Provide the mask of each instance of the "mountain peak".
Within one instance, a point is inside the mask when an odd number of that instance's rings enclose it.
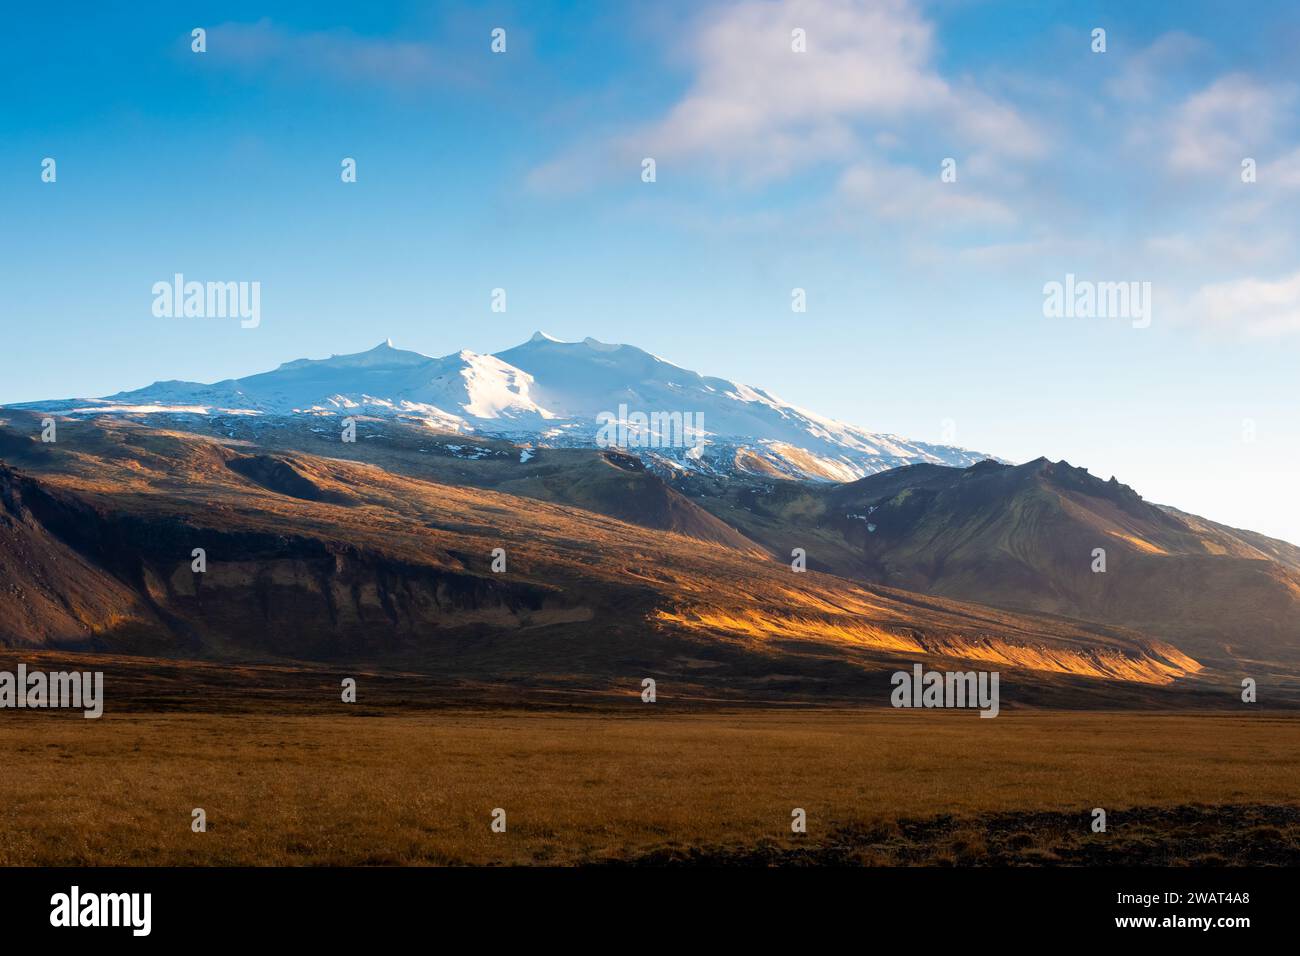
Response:
[[[437,358],[397,347],[389,337],[366,351],[288,362],[274,370],[216,383],[166,382],[97,400],[93,407],[102,411],[107,401],[125,413],[147,410],[165,414],[192,414],[194,408],[247,412],[268,416],[366,409],[367,413],[428,422],[435,428],[546,440],[560,446],[597,444],[605,415],[629,413],[665,417],[692,415],[718,448],[719,469],[749,468],[736,462],[753,460],[760,472],[843,482],[899,465],[926,462],[965,466],[986,457],[962,450],[875,433],[801,409],[768,392],[680,367],[636,346],[589,337],[568,342],[538,330],[524,343],[491,356],[467,349]],[[681,468],[680,439],[667,435],[667,444],[651,444],[655,457]],[[75,408],[90,407],[86,401],[66,399]],[[742,459],[735,458],[734,449],[744,449]]]
[[[368,350],[354,353],[334,354],[325,359],[310,359],[306,358],[284,363],[279,367],[278,371],[315,368],[357,368],[420,365],[434,360],[430,357],[414,351],[399,349],[394,346],[391,337]]]
[[[561,345],[573,347],[581,345],[593,351],[610,352],[629,347],[622,344],[604,342],[593,337],[587,336],[580,342],[570,342],[558,338],[540,330],[534,332],[525,345]]]

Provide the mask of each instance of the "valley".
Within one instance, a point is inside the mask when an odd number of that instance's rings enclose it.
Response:
[[[478,677],[578,676],[592,685],[651,676],[717,685],[730,694],[887,700],[886,679],[896,661],[947,659],[1008,668],[1007,687],[1033,684],[1029,698],[1087,699],[1093,681],[1212,699],[1226,690],[1194,657],[1137,631],[1038,614],[1021,614],[852,581],[814,570],[799,574],[639,465],[612,452],[541,449],[526,463],[513,453],[433,456],[427,450],[403,452],[395,439],[385,440],[377,463],[270,449],[106,418],[69,423],[57,445],[24,439],[16,418],[3,425],[8,459],[3,480],[8,578],[6,644],[207,658],[253,657],[383,663]],[[491,572],[492,552],[499,547],[508,555],[508,573]],[[195,548],[205,552],[205,571],[191,568]],[[372,446],[363,441],[341,447],[358,456]]]
[[[683,707],[669,699],[644,706],[636,695],[599,707],[477,705],[426,710],[376,701],[364,677],[356,710],[320,699],[295,705],[240,694],[236,712],[205,712],[180,699],[176,711],[110,711],[100,720],[24,718],[0,722],[0,745],[11,771],[0,778],[0,865],[686,865],[1062,866],[1105,865],[1300,865],[1300,723],[1295,716],[1044,711],[980,720],[976,714],[827,708]],[[1091,831],[1091,810],[1107,809],[1107,832]],[[206,810],[207,832],[190,829],[195,806]],[[489,829],[494,807],[506,811],[506,832]],[[807,833],[790,831],[795,808],[806,811]]]
[[[1144,501],[1135,490],[1045,458],[1019,465],[916,445],[852,449],[858,431],[810,441],[712,433],[695,459],[658,447],[600,447],[581,418],[553,416],[543,403],[587,410],[574,396],[533,387],[572,359],[570,344],[540,340],[510,361],[460,356],[429,385],[430,359],[385,348],[339,361],[288,363],[271,383],[165,384],[140,394],[0,409],[0,669],[103,672],[103,716],[88,722],[61,712],[5,711],[0,741],[15,771],[0,782],[0,860],[9,865],[1091,865],[1295,864],[1300,859],[1296,743],[1300,717],[1300,548]],[[898,704],[899,682],[929,673],[970,681],[979,709]],[[295,411],[286,380],[318,395],[354,372],[369,382],[363,394]],[[387,379],[443,390],[382,403],[371,393]],[[788,417],[772,400],[734,385],[736,397]],[[622,351],[583,342],[582,362]],[[1089,827],[1095,807],[1111,814],[1107,833]],[[190,830],[193,808],[203,807],[210,829]],[[495,808],[510,820],[503,834],[487,826]],[[799,810],[808,832],[790,831]]]

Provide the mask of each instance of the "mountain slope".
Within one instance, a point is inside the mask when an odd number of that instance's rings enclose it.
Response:
[[[785,689],[886,701],[888,671],[913,660],[992,665],[1035,694],[1106,694],[1096,684],[1117,684],[1119,697],[1188,680],[1199,687],[1201,665],[1167,644],[1128,630],[1026,615],[858,584],[814,572],[803,574],[748,550],[642,527],[574,506],[415,478],[369,464],[154,429],[110,418],[71,423],[58,444],[43,446],[6,430],[5,523],[18,533],[0,537],[1,565],[41,584],[53,600],[23,611],[24,593],[0,591],[0,642],[196,657],[262,657],[398,664],[482,681],[579,674],[586,683],[638,683],[647,674],[674,674],[734,691],[770,689],[775,674]],[[621,471],[626,464],[582,458],[578,465]],[[206,572],[191,569],[194,548],[205,549]],[[507,554],[505,572],[491,570],[496,548]],[[67,604],[76,605],[84,626],[69,626]],[[21,634],[8,624],[26,614]]]
[[[1094,621],[1120,623],[1163,637],[1194,656],[1207,660],[1270,661],[1300,659],[1300,548],[1151,504],[1125,485],[1092,477],[1083,469],[1039,459],[1017,467],[988,461],[964,470],[919,464],[831,488],[775,487],[767,494],[738,488],[722,498],[703,496],[696,499],[752,538],[781,553],[796,545],[807,548],[810,564],[860,580],[1009,608],[1062,614]],[[1105,571],[1094,571],[1096,549],[1105,551]]]
[[[100,399],[109,407],[162,406],[215,408],[273,414],[313,412],[400,414],[427,419],[440,427],[464,428],[473,420],[498,420],[537,427],[552,415],[529,398],[530,377],[493,357],[465,351],[438,359],[394,348],[388,341],[367,352],[324,359],[289,361],[273,371],[207,385],[170,381]]]
[[[71,547],[34,516],[33,509],[46,505],[49,497],[40,485],[0,463],[0,606],[3,610],[4,643],[40,646],[87,641],[98,633],[134,626],[137,633],[159,625],[147,603],[127,584]]]
[[[393,347],[389,341],[362,353],[288,362],[273,371],[211,384],[167,381],[97,399],[64,399],[13,406],[72,414],[169,414],[185,416],[238,413],[260,416],[373,416],[414,421],[440,430],[529,440],[551,446],[593,446],[602,443],[600,418],[662,413],[690,416],[704,435],[703,456],[686,453],[695,443],[692,436],[656,433],[653,449],[626,447],[666,474],[682,469],[764,474],[840,482],[919,460],[966,466],[987,456],[963,450],[872,433],[799,408],[763,390],[686,370],[632,346],[606,344],[590,338],[578,343],[564,343],[537,332],[530,341],[493,356],[464,351],[437,359]]]

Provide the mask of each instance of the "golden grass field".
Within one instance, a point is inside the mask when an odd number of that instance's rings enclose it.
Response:
[[[170,713],[110,713],[98,721],[62,714],[6,711],[0,725],[0,865],[566,864],[602,861],[800,862],[908,863],[1083,862],[1125,844],[1143,859],[1185,862],[1300,862],[1300,718],[1290,716],[1021,712],[986,720],[969,713],[826,710],[641,713],[629,709],[600,713],[453,710],[378,716]],[[1095,806],[1112,813],[1110,833],[1090,834],[1087,814]],[[791,809],[807,809],[808,834],[790,833]],[[490,814],[498,806],[507,811],[507,833],[490,832]],[[209,832],[191,832],[191,810],[205,808]]]

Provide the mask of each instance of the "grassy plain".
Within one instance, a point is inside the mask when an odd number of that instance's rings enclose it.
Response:
[[[596,713],[553,710],[299,711],[108,713],[98,721],[61,713],[5,711],[0,719],[0,865],[243,865],[572,864],[602,862],[965,864],[1130,862],[1139,863],[1300,863],[1300,717],[1284,714],[1176,714],[1024,711],[981,720],[975,714],[878,710],[673,710],[660,704],[616,706]],[[1094,806],[1109,811],[1108,833],[1094,835],[1089,826]],[[807,810],[807,834],[791,833],[792,809]],[[191,810],[206,810],[208,832],[191,832]],[[507,832],[491,832],[493,808],[506,810]]]

